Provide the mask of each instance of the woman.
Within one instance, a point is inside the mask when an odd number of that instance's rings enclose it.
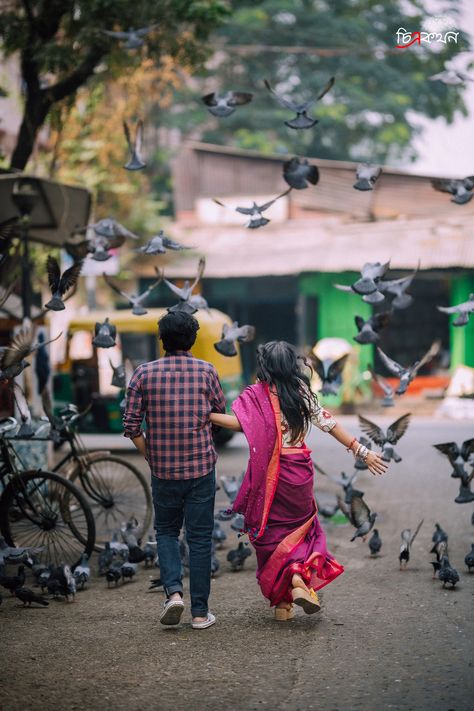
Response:
[[[361,457],[373,474],[382,474],[387,467],[379,455],[367,449],[341,427],[329,412],[321,408],[311,389],[309,376],[305,370],[306,363],[293,346],[283,341],[273,341],[259,347],[257,351],[257,383],[247,388],[232,405],[234,415],[210,414],[211,421],[216,425],[244,432],[249,444],[250,458],[243,482],[232,509],[244,515],[246,531],[256,551],[257,561],[257,578],[263,594],[275,608],[275,619],[283,621],[293,617],[292,603],[300,605],[309,615],[321,609],[316,591],[343,573],[343,568],[327,550],[325,535],[318,520],[313,491],[313,469],[311,453],[303,440],[311,424],[329,433],[356,456]]]

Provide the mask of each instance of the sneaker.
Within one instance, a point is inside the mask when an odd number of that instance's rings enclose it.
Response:
[[[205,620],[201,622],[192,622],[192,628],[195,629],[205,629],[211,626],[216,623],[216,618],[212,613],[208,612],[206,620]]]
[[[164,604],[164,608],[161,614],[159,619],[160,623],[167,626],[178,625],[180,622],[184,609],[184,604],[182,600],[167,600]]]

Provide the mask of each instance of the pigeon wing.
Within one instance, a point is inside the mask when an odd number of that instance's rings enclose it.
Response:
[[[394,444],[398,442],[400,438],[404,435],[408,427],[411,415],[411,413],[407,413],[398,419],[390,425],[387,431],[387,436],[386,438],[389,443]]]
[[[425,354],[420,361],[413,366],[412,371],[413,375],[416,375],[419,370],[426,364],[432,360],[439,352],[441,347],[441,341],[438,340],[433,343],[429,349]]]
[[[463,310],[459,307],[459,305],[450,307],[437,306],[437,309],[441,312],[449,314],[452,314],[459,313]]]
[[[335,283],[336,284],[333,284],[334,287],[341,291],[348,292],[352,292],[353,290],[351,286],[349,285],[343,285]]]
[[[218,101],[217,103],[216,94],[213,92],[208,94],[201,97],[202,102],[207,106],[211,106],[212,107],[217,106]]]
[[[2,355],[1,366],[4,369],[16,363],[21,362],[24,358],[30,354],[32,345],[33,335],[31,329],[26,328],[19,331],[13,338],[9,346],[5,350]]]
[[[335,77],[331,77],[324,88],[316,98],[316,100],[319,100],[323,98],[330,90],[333,86],[335,82]]]
[[[313,365],[316,372],[319,377],[323,382],[325,379],[325,372],[323,363],[312,351],[308,357]]]
[[[119,39],[128,39],[129,35],[129,33],[120,31],[114,31],[102,30],[103,33],[111,37],[113,37]]]
[[[386,438],[385,434],[381,428],[373,422],[369,420],[361,415],[359,415],[359,424],[362,431],[370,437],[375,444],[382,446],[386,442]]]
[[[465,440],[462,444],[461,449],[461,455],[465,462],[466,461],[467,461],[472,453],[474,453],[474,438],[472,439]]]
[[[403,368],[395,361],[390,358],[377,346],[377,350],[382,361],[385,366],[390,372],[398,377],[402,374]]]
[[[238,329],[237,341],[242,342],[249,342],[255,338],[256,328],[250,325],[244,325]]]
[[[144,126],[142,120],[138,120],[137,122],[135,140],[135,150],[138,156],[141,156],[143,144],[143,134]]]
[[[298,105],[293,102],[293,101],[285,99],[284,97],[273,89],[268,81],[269,80],[264,79],[264,83],[267,89],[269,90],[282,106],[291,110],[297,113]]]
[[[448,442],[446,443],[442,443],[433,445],[436,449],[446,456],[447,456],[451,464],[454,465],[454,460],[459,456],[460,452],[458,446],[455,442]]]
[[[46,269],[48,278],[48,282],[51,292],[56,292],[59,288],[61,276],[60,273],[60,268],[58,262],[55,258],[50,255],[48,255],[46,263]]]
[[[350,508],[353,525],[358,528],[364,523],[369,522],[370,510],[362,496],[354,495],[352,499]]]
[[[60,292],[62,296],[71,288],[75,285],[80,274],[83,265],[83,261],[78,261],[65,271],[62,276],[60,280]]]
[[[292,188],[291,187],[270,201],[259,206],[258,205],[259,212],[263,212],[273,205],[277,200],[285,196],[289,193],[291,192]]]
[[[369,363],[368,369],[376,383],[377,383],[386,395],[393,393],[393,389],[386,379],[379,375],[375,373],[375,371]]]
[[[253,97],[253,93],[241,92],[230,92],[230,96],[227,102],[230,106],[234,106],[247,104],[251,101]]]
[[[204,273],[205,268],[206,264],[206,261],[204,257],[201,257],[199,261],[198,268],[197,276],[196,277],[190,288],[190,292],[192,293],[195,288],[200,281]]]
[[[133,145],[130,130],[128,125],[126,121],[124,119],[123,121],[123,127],[125,136],[130,152],[133,152]]]
[[[104,272],[103,277],[108,286],[119,295],[123,297],[128,300],[130,299],[129,295],[124,292],[112,281],[108,275]]]
[[[361,316],[357,315],[354,318],[355,323],[358,330],[359,331],[361,331],[365,323],[365,321]]]
[[[455,194],[456,190],[456,186],[455,181],[447,179],[433,179],[431,182],[433,188],[438,191],[453,194]]]
[[[331,364],[328,369],[327,381],[331,382],[337,378],[342,372],[348,358],[350,354],[345,354],[333,362]]]
[[[163,277],[162,281],[163,281],[170,290],[181,299],[185,298],[184,297],[183,294],[183,290],[179,287],[178,287],[167,279]]]
[[[387,311],[375,314],[371,317],[372,326],[373,330],[378,331],[386,327],[390,321],[391,316],[391,312]]]

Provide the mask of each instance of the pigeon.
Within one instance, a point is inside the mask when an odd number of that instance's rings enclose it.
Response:
[[[227,535],[220,525],[218,521],[215,519],[213,529],[212,538],[214,542],[216,547],[221,548],[223,544],[227,537]]]
[[[269,209],[277,200],[287,195],[291,192],[292,188],[291,187],[268,202],[258,205],[254,200],[251,207],[241,207],[231,208],[220,201],[214,198],[214,202],[220,206],[233,210],[249,217],[249,221],[244,226],[250,229],[256,229],[266,225],[271,221],[264,217],[262,213]]]
[[[95,329],[94,336],[92,340],[93,345],[98,348],[107,348],[114,347],[116,344],[117,331],[115,326],[109,322],[109,318],[107,316],[102,324],[98,322],[95,325]]]
[[[219,509],[215,515],[214,518],[218,521],[223,521],[227,522],[232,520],[235,516],[235,514],[230,507],[226,509]]]
[[[364,460],[359,457],[355,458],[354,466],[356,470],[368,470],[368,465]],[[362,436],[358,438],[359,443],[366,447],[370,450],[372,449],[372,442],[368,439]]]
[[[129,549],[126,543],[119,541],[117,533],[114,533],[112,540],[109,542],[109,546],[112,552],[114,557],[118,557],[122,559],[122,563],[128,560]]]
[[[391,313],[387,311],[375,314],[366,320],[362,317],[358,315],[354,316],[355,323],[359,333],[353,339],[360,344],[371,344],[376,343],[380,340],[379,331],[386,327],[390,321]]]
[[[5,573],[0,574],[0,585],[6,589],[9,590],[11,595],[14,595],[16,590],[24,586],[25,580],[25,570],[23,565],[20,565],[17,570],[17,574],[9,576],[4,574]]]
[[[13,382],[13,397],[20,416],[21,425],[16,434],[16,437],[23,438],[29,438],[33,436],[35,432],[31,425],[32,418],[30,409],[27,402],[24,392],[17,382]]]
[[[438,573],[441,567],[441,565],[439,561],[437,560],[435,561],[430,561],[430,563],[433,567],[433,579],[436,579]]]
[[[448,542],[448,535],[442,528],[439,523],[435,523],[435,530],[432,536],[432,541],[435,547],[439,542]],[[435,552],[433,548],[431,552]]]
[[[326,85],[316,98],[302,103],[297,103],[286,98],[272,88],[269,82],[265,78],[264,82],[266,87],[276,98],[282,106],[296,113],[295,118],[284,122],[287,127],[294,129],[306,129],[313,128],[319,121],[308,116],[307,112],[313,107],[316,102],[324,97],[331,89],[335,82],[335,78],[331,77]]]
[[[61,275],[61,273],[58,261],[50,255],[47,256],[46,267],[48,277],[48,281],[52,296],[51,300],[45,305],[45,308],[54,311],[60,311],[66,309],[62,298],[64,294],[76,285],[79,276],[83,265],[83,261],[77,261]]]
[[[471,483],[474,477],[474,466],[470,475],[464,470],[460,478],[459,492],[454,501],[460,504],[465,503],[469,503],[474,501],[474,492],[471,491]]]
[[[468,463],[471,457],[474,453],[474,438],[466,440],[460,446],[454,442],[441,443],[433,445],[436,449],[446,456],[453,467],[453,471],[450,475],[454,478],[463,478],[466,474],[464,465]]]
[[[128,301],[129,305],[132,306],[132,314],[139,316],[148,313],[143,304],[154,289],[159,285],[161,281],[160,279],[152,283],[143,293],[139,294],[134,292],[129,294],[121,290],[107,274],[103,272],[103,277],[108,286],[118,294]]]
[[[242,541],[238,543],[238,547],[229,551],[227,555],[227,561],[230,563],[232,571],[236,572],[243,569],[246,558],[251,555],[251,551],[249,547]]]
[[[125,136],[130,153],[129,161],[123,166],[126,170],[135,171],[143,169],[146,165],[142,158],[143,134],[143,123],[140,119],[136,125],[135,139],[133,142],[130,129],[125,119],[123,122],[123,127]]]
[[[153,564],[155,560],[157,552],[157,548],[156,541],[153,540],[152,536],[149,536],[147,542],[144,546],[143,549],[145,568],[149,568],[149,564]]]
[[[429,77],[429,80],[434,81],[440,81],[447,85],[458,85],[463,83],[467,81],[474,81],[473,79],[463,72],[451,69],[444,69],[444,70]]]
[[[178,287],[161,275],[162,280],[166,285],[180,300],[176,306],[170,308],[169,311],[178,310],[183,310],[189,313],[195,313],[199,308],[191,303],[193,296],[193,292],[204,274],[205,264],[205,258],[199,260],[197,276],[191,284],[189,280],[185,280],[183,287]]]
[[[394,296],[394,298],[391,303],[391,307],[397,309],[404,309],[410,306],[413,302],[413,297],[409,294],[404,293],[410,286],[418,271],[419,264],[417,268],[412,274],[402,278],[393,280],[380,280],[377,285],[379,291],[384,294],[387,293]]]
[[[43,597],[37,594],[28,588],[21,587],[15,590],[15,595],[19,600],[23,602],[23,607],[27,606],[30,607],[32,603],[35,603],[45,607],[49,606],[49,602]]]
[[[379,534],[378,529],[374,528],[372,535],[369,539],[368,544],[370,551],[371,557],[376,557],[379,553],[381,549],[382,545],[382,541]]]
[[[211,578],[217,577],[216,576],[220,568],[220,564],[215,552],[216,548],[214,541],[212,542],[211,555]]]
[[[352,498],[349,513],[349,520],[356,529],[354,536],[350,539],[352,543],[356,538],[361,537],[363,541],[373,527],[378,513],[372,513],[362,497],[354,495]]]
[[[164,254],[167,250],[178,251],[186,250],[192,248],[181,244],[168,237],[167,238],[162,230],[161,230],[155,235],[144,245],[135,249],[136,252],[148,255],[153,255]]]
[[[395,394],[401,395],[405,393],[409,385],[415,378],[419,370],[428,363],[439,353],[441,345],[440,341],[435,341],[421,359],[417,361],[411,366],[405,367],[390,358],[378,347],[376,347],[382,362],[389,371],[399,379],[399,384]]]
[[[317,510],[318,514],[319,514],[325,518],[332,518],[336,514],[339,509],[339,504],[336,499],[335,503],[321,505],[318,500],[316,502]]]
[[[107,587],[110,587],[110,583],[114,583],[116,587],[122,578],[121,566],[119,567],[111,567],[106,571],[105,576],[107,583]]]
[[[31,325],[24,325],[13,337],[9,346],[0,348],[0,381],[13,378],[18,375],[29,365],[25,359],[39,348],[44,347],[57,340],[61,337],[62,331],[55,337],[45,342],[34,341],[34,333]]]
[[[469,574],[474,566],[474,544],[471,544],[471,549],[466,555],[464,559],[465,564],[468,569]]]
[[[112,218],[105,218],[98,221],[81,230],[82,231],[92,228],[97,235],[104,237],[108,240],[112,240],[113,241],[111,246],[116,246],[114,240],[122,240],[118,246],[121,246],[126,238],[138,239],[137,235],[130,231],[121,224]]]
[[[158,589],[163,587],[163,584],[161,578],[158,578],[154,579],[150,579],[150,585],[148,589],[149,590],[153,590]]]
[[[237,321],[234,321],[231,325],[224,323],[222,328],[221,339],[217,342],[213,344],[216,351],[222,355],[228,357],[232,357],[237,355],[236,342],[245,343],[252,341],[255,337],[255,328],[249,325],[239,326]]]
[[[230,525],[232,529],[238,533],[245,533],[245,519],[242,513],[236,513],[233,517]]]
[[[401,533],[401,538],[402,542],[399,555],[400,569],[401,570],[405,569],[409,561],[410,557],[410,550],[413,543],[424,521],[423,522],[423,518],[418,525],[416,529],[414,534],[412,535],[410,529],[404,529]]]
[[[377,165],[361,163],[357,165],[356,174],[356,181],[352,187],[361,191],[366,191],[373,190],[373,188],[382,171],[381,167]]]
[[[365,263],[362,268],[361,273],[361,278],[351,285],[346,285],[334,284],[335,287],[340,290],[353,293],[362,296],[363,301],[374,304],[383,301],[385,297],[381,292],[378,287],[380,281],[389,267],[390,261],[382,265],[380,262],[370,263]]]
[[[310,183],[314,186],[319,182],[319,169],[314,165],[310,165],[308,159],[301,159],[297,157],[294,157],[283,163],[283,177],[284,179],[290,187],[299,190],[308,188]]]
[[[55,596],[59,595],[65,597],[67,602],[69,602],[71,596],[73,601],[74,601],[76,590],[76,581],[72,573],[69,565],[63,563],[53,569],[47,583],[47,588],[49,592]]]
[[[333,482],[342,487],[345,495],[344,499],[344,503],[350,505],[353,495],[363,496],[364,492],[359,491],[353,488],[352,484],[360,472],[356,469],[351,476],[347,476],[345,472],[341,472],[340,478],[336,478],[326,473],[317,463],[313,461],[313,465],[315,470],[328,477]]]
[[[234,113],[234,112],[238,106],[250,103],[253,97],[253,93],[244,92],[228,91],[228,92],[221,94],[214,92],[200,98],[207,107],[209,112],[216,117],[223,118],[227,117]]]
[[[40,396],[47,386],[47,385],[51,372],[51,368],[49,354],[47,349],[45,346],[45,337],[43,331],[40,331],[37,337],[39,346],[36,351],[35,358],[35,372],[37,379],[37,389]]]
[[[49,580],[54,569],[54,564],[51,564],[39,574],[37,578],[37,583],[43,592],[47,587],[48,580]]]
[[[80,563],[74,568],[73,575],[78,589],[83,590],[86,584],[90,578],[90,568],[88,563],[89,557],[88,555],[84,553],[81,558]]]
[[[231,505],[233,504],[237,496],[239,490],[243,481],[244,473],[243,473],[238,477],[234,476],[230,477],[230,478],[222,474],[220,478],[220,483],[224,491],[228,497]]]
[[[103,33],[112,38],[124,41],[123,47],[126,49],[137,49],[143,46],[144,42],[142,38],[149,34],[158,27],[157,23],[149,26],[138,29],[131,28],[127,31],[116,31],[102,30]]]
[[[437,306],[437,309],[441,312],[449,314],[458,314],[456,318],[453,320],[452,325],[456,327],[465,326],[469,321],[469,317],[471,313],[474,313],[474,293],[470,293],[467,301],[461,303],[454,306],[449,307]]]
[[[94,261],[106,261],[112,257],[110,250],[120,248],[125,242],[125,236],[121,235],[109,238],[105,236],[94,233],[91,237],[79,243],[66,242],[64,246],[68,254],[75,260],[79,260],[84,259],[89,253]],[[84,230],[88,229],[87,226]]]
[[[16,216],[3,221],[0,224],[0,255],[3,255],[7,253],[10,247],[12,241],[15,237],[19,236],[19,218],[20,217]]]
[[[371,365],[368,365],[368,369],[372,376],[372,378],[382,391],[384,396],[380,404],[383,407],[394,407],[394,389],[386,379],[379,375],[375,373]]]
[[[463,179],[433,179],[431,182],[433,188],[440,192],[445,192],[452,195],[451,202],[460,205],[467,204],[473,198],[474,176],[470,176]]]
[[[31,564],[31,555],[39,553],[44,550],[44,546],[38,547],[14,547],[10,546],[6,543],[5,538],[0,536],[0,565],[11,564],[19,564],[23,563],[27,564]]]
[[[323,395],[334,394],[336,395],[342,382],[342,372],[350,354],[346,354],[334,360],[330,359],[321,360],[311,351],[309,358],[314,368],[322,383],[321,392]]]
[[[456,569],[451,566],[447,555],[444,555],[441,560],[441,566],[438,575],[439,580],[443,582],[443,589],[448,583],[454,588],[459,579],[459,575]]]
[[[138,564],[128,561],[123,563],[120,569],[123,581],[127,580],[125,579],[132,580],[138,572]]]
[[[98,563],[99,575],[103,576],[112,564],[114,557],[114,555],[109,542],[106,542],[104,550],[99,553]]]
[[[378,425],[359,414],[359,423],[361,430],[371,438],[373,442],[379,446],[382,450],[381,457],[383,460],[388,462],[392,460],[397,463],[403,460],[393,447],[406,432],[410,421],[411,413],[406,413],[391,424],[385,433]]]

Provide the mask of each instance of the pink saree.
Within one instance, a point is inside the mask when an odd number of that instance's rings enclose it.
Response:
[[[300,574],[308,586],[318,590],[329,583],[345,570],[327,550],[325,534],[319,522],[313,493],[314,475],[310,451],[305,444],[302,448],[281,449],[280,412],[278,398],[271,393],[267,384],[258,383],[247,388],[234,403],[232,408],[240,423],[249,445],[250,457],[248,467],[232,510],[244,514],[245,528],[257,555],[257,578],[263,594],[273,606],[285,601],[291,602],[291,580],[294,573]]]

